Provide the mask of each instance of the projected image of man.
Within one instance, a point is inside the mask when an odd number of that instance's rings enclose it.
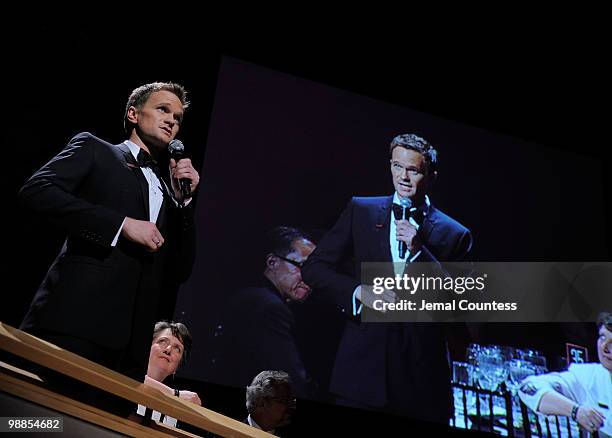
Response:
[[[302,272],[305,281],[317,290],[331,290],[351,318],[347,322],[337,355],[330,390],[337,395],[339,402],[350,406],[389,411],[417,418],[447,422],[452,408],[446,341],[442,328],[434,324],[402,323],[364,323],[358,319],[363,305],[372,308],[374,300],[393,302],[396,298],[394,292],[386,290],[383,294],[373,294],[371,285],[361,285],[360,267],[362,262],[394,262],[401,267],[414,262],[464,261],[471,251],[472,239],[468,229],[435,207],[428,195],[437,175],[438,153],[431,143],[415,134],[403,134],[394,138],[390,145],[390,174],[395,191],[392,195],[380,197],[353,197],[331,230],[327,233],[304,265]],[[347,259],[354,263],[354,275],[348,275],[339,268]]]

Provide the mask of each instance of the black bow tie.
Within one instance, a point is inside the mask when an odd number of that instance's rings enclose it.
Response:
[[[157,161],[153,159],[151,155],[143,149],[141,148],[138,153],[137,156],[137,162],[140,168],[141,167],[151,167],[149,168],[157,167]]]
[[[409,219],[410,217],[414,218],[417,223],[421,224],[423,217],[424,213],[422,209],[420,208],[415,209],[402,207],[400,204],[394,203],[392,205],[394,219]],[[402,210],[405,210],[404,215],[402,215]]]
[[[140,168],[147,167],[151,169],[160,179],[161,177],[160,169],[157,161],[147,152],[141,148],[137,155],[137,163]]]

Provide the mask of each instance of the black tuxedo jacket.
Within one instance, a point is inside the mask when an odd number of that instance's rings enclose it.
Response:
[[[111,349],[125,349],[131,343],[138,351],[135,356],[148,355],[154,323],[157,319],[163,287],[183,281],[189,276],[193,262],[195,238],[192,207],[179,209],[166,193],[156,225],[166,241],[157,253],[149,253],[140,246],[120,237],[116,246],[110,246],[126,216],[141,220],[149,220],[148,183],[126,144],[112,145],[88,133],[81,133],[74,137],[62,151],[32,176],[20,190],[19,199],[24,206],[66,230],[68,234],[64,245],[42,283],[21,326],[25,330],[44,330],[77,337]]]
[[[330,390],[343,398],[378,408],[392,407],[397,410],[398,398],[406,397],[398,403],[406,408],[404,413],[417,415],[422,418],[443,418],[448,415],[450,402],[450,384],[448,358],[443,330],[438,324],[422,323],[363,323],[350,318],[346,325],[336,358]],[[328,290],[335,294],[338,302],[348,314],[352,314],[352,294],[360,282],[361,262],[392,262],[389,240],[392,196],[387,197],[353,198],[334,226],[323,238],[302,269],[302,275],[305,282],[317,290]],[[468,229],[431,205],[426,210],[419,231],[419,236],[423,245],[421,253],[415,261],[437,262],[465,260],[470,252],[472,239]],[[339,272],[338,266],[346,259],[353,260],[355,276]]]

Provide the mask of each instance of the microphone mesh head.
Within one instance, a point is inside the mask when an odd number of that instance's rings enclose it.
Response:
[[[408,198],[400,198],[400,205],[403,207],[407,208],[411,208],[412,204],[412,200]]]
[[[181,141],[176,139],[172,139],[174,140],[171,140],[168,146],[168,149],[170,153],[176,152],[180,152],[180,153],[184,152],[185,147]]]

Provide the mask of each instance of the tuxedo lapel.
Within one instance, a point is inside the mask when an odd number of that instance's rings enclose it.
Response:
[[[156,225],[159,230],[161,230],[164,228],[166,219],[166,213],[168,205],[168,202],[173,202],[171,198],[170,200],[168,195],[165,190],[163,192],[163,199],[161,207],[157,218]]]
[[[126,166],[131,170],[138,183],[141,190],[142,200],[145,213],[146,220],[149,220],[150,216],[149,201],[149,186],[147,181],[142,171],[131,152],[129,148],[125,143],[121,143],[121,144],[117,146],[122,152],[126,162]]]
[[[425,211],[423,222],[421,226],[420,233],[420,238],[422,242],[428,242],[431,234],[435,226],[436,219],[435,209],[431,203]]]
[[[393,196],[390,196],[386,198],[379,204],[377,220],[376,224],[378,240],[378,246],[380,253],[380,261],[392,261],[391,251],[390,247],[389,238],[391,214],[391,208]]]

